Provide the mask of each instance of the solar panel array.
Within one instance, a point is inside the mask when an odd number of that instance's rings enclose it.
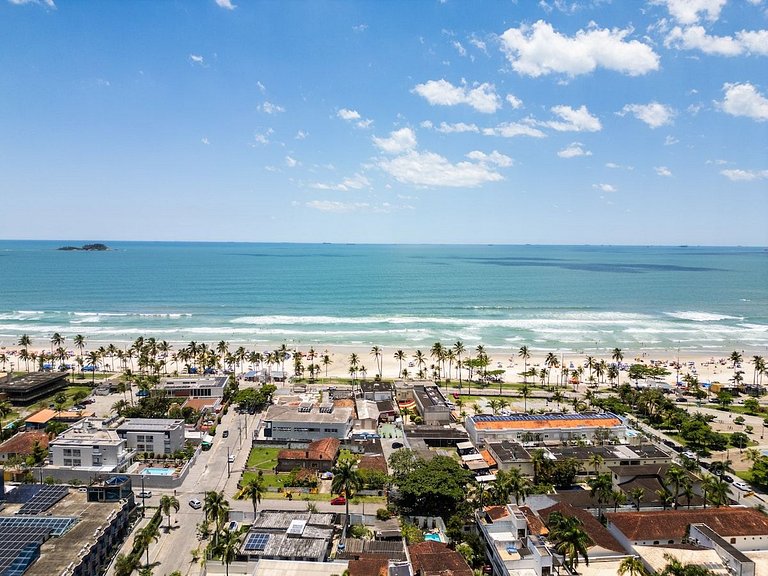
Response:
[[[2,516],[0,520],[0,573],[4,576],[21,576],[34,561],[38,558],[41,544],[50,536],[60,536],[70,528],[78,519],[72,517]]]
[[[45,486],[40,490],[28,501],[20,508],[18,514],[27,514],[34,515],[46,511],[67,495],[70,490],[65,486],[50,485],[52,486]]]
[[[472,417],[472,420],[479,422],[486,422],[523,421],[551,421],[564,420],[587,419],[613,419],[618,417],[610,413],[572,414],[561,414],[520,414],[498,415],[477,415]]]
[[[266,546],[272,534],[260,533],[252,533],[247,536],[243,549],[246,551],[250,551],[261,552],[265,550]]]
[[[18,503],[22,504],[27,502],[33,498],[44,486],[43,484],[21,484],[6,494],[6,501],[9,503]]]
[[[10,533],[17,530],[22,530],[28,528],[44,528],[54,536],[60,536],[66,532],[73,524],[77,522],[77,518],[73,517],[39,516],[0,516],[0,530],[3,534]]]

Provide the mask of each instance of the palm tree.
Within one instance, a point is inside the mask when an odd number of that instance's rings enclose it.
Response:
[[[397,350],[394,354],[394,359],[396,359],[399,363],[398,377],[400,377],[401,376],[403,371],[402,364],[405,359],[405,353],[401,350]]]
[[[0,404],[0,431],[3,427],[3,422],[6,417],[10,415],[13,411],[13,407],[10,403],[6,401],[2,401]]]
[[[160,500],[160,507],[163,515],[166,515],[168,519],[168,529],[170,532],[171,526],[171,512],[172,508],[175,512],[178,512],[180,507],[179,500],[175,496],[167,495],[163,495]]]
[[[547,373],[547,386],[550,387],[550,382],[549,377],[553,369],[558,369],[559,363],[557,356],[553,352],[549,352],[545,358],[544,363],[548,370]]]
[[[587,464],[593,468],[595,475],[598,475],[599,470],[603,467],[604,462],[604,458],[599,453],[595,453],[590,455],[588,459]]]
[[[621,561],[618,568],[618,576],[646,576],[647,572],[643,563],[639,557],[632,556],[628,556]]]
[[[225,566],[225,570],[226,576],[228,576],[228,567],[236,558],[240,543],[240,535],[234,531],[224,530],[214,548],[214,554],[221,556],[221,561]]]
[[[673,464],[668,470],[666,476],[666,480],[674,486],[674,507],[676,510],[679,506],[678,500],[681,486],[688,480],[688,472],[683,468]]]
[[[349,502],[356,490],[362,486],[362,480],[356,467],[357,463],[356,459],[347,458],[337,462],[332,471],[334,476],[333,477],[331,489],[333,493],[340,495],[344,494],[345,500],[346,515],[345,524],[345,539],[347,534],[347,529],[349,521]]]
[[[143,529],[139,530],[134,538],[134,544],[138,543],[139,546],[144,548],[146,552],[146,566],[149,567],[149,547],[152,542],[158,542],[160,535],[156,524],[152,523],[148,523]]]
[[[702,482],[702,490],[704,491],[705,501],[705,507],[707,501],[713,504],[718,508],[722,505],[726,505],[729,499],[730,489],[729,484],[713,475],[707,475]]]
[[[614,505],[614,512],[617,512],[618,506],[623,505],[627,502],[627,497],[625,493],[621,490],[615,490],[611,492],[611,499]]]
[[[326,380],[328,380],[328,366],[334,362],[331,359],[329,354],[325,353],[322,357],[322,363],[325,369]]]
[[[524,378],[524,383],[527,383],[527,362],[530,357],[529,349],[525,344],[519,348],[518,355],[524,360],[524,370],[523,374]]]
[[[375,359],[376,364],[379,378],[383,377],[382,376],[382,352],[380,346],[373,346],[371,350],[371,355],[373,355]]]
[[[597,500],[598,508],[598,520],[602,515],[602,505],[609,501],[613,487],[611,476],[608,474],[601,474],[589,479],[587,482],[590,488],[591,494],[591,498]]]
[[[426,364],[426,360],[424,355],[422,351],[418,349],[414,355],[414,359],[415,359],[420,370],[421,371],[423,370],[423,366]]]
[[[730,355],[729,359],[732,363],[732,368],[735,369],[737,365],[741,364],[743,358],[742,354],[737,351],[733,351]]]
[[[524,383],[520,388],[519,390],[520,394],[524,400],[524,412],[527,412],[527,398],[530,396],[531,392],[531,387]]]
[[[639,512],[640,510],[641,503],[645,495],[645,490],[642,488],[636,488],[631,490],[629,494],[631,500],[634,504],[637,511]]]
[[[29,362],[30,356],[28,348],[31,344],[31,339],[27,334],[23,334],[19,339],[18,343],[23,349],[20,353],[19,358],[25,360],[26,368],[29,373]]]
[[[453,351],[455,354],[457,361],[458,370],[459,374],[459,390],[461,390],[462,384],[461,361],[461,356],[465,351],[465,347],[461,341],[457,341],[453,347]]]
[[[257,505],[260,503],[262,496],[266,490],[263,478],[263,472],[259,471],[258,476],[249,479],[243,486],[237,494],[237,498],[250,498],[253,506],[254,518],[256,517]]]
[[[587,566],[589,565],[589,561],[587,549],[591,542],[583,527],[581,520],[575,517],[567,517],[558,512],[554,512],[550,514],[548,519],[550,532],[549,537],[555,544],[555,550],[563,556],[563,564],[567,565],[571,571],[575,571],[578,565],[578,561],[579,555],[583,557]]]
[[[614,348],[612,352],[611,358],[616,362],[617,368],[617,387],[620,383],[619,381],[620,377],[620,371],[619,366],[624,357],[621,348]]]
[[[120,554],[115,558],[114,571],[115,576],[128,576],[139,566],[138,562],[133,555]]]
[[[223,493],[214,491],[209,491],[205,493],[203,512],[207,521],[215,523],[216,529],[214,533],[214,543],[217,539],[218,533],[220,532],[222,524],[229,510],[229,503],[225,498]]]
[[[665,552],[664,558],[668,563],[660,573],[660,576],[714,576],[714,572],[700,565],[692,564],[684,564],[677,558]]]

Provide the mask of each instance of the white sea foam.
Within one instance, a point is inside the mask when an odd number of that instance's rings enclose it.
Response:
[[[721,314],[698,311],[679,311],[675,312],[665,312],[666,315],[683,320],[687,320],[697,322],[715,322],[725,320],[742,320],[745,318]]]

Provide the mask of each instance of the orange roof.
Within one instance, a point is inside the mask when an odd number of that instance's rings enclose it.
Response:
[[[497,430],[534,430],[558,428],[612,427],[621,425],[621,421],[617,418],[601,418],[597,419],[581,418],[574,418],[572,419],[556,419],[550,420],[546,419],[536,420],[503,420],[477,421],[474,423],[476,428],[480,430],[496,429]]]
[[[190,407],[195,410],[198,411],[215,406],[220,399],[215,397],[213,398],[189,398],[184,402],[183,407]]]
[[[490,453],[487,449],[483,449],[479,452],[483,457],[483,458],[488,465],[489,467],[493,467],[497,466],[497,463]]]
[[[311,442],[305,450],[297,449],[288,449],[280,450],[278,454],[278,460],[324,460],[333,461],[337,455],[340,445],[340,441],[335,438],[325,438]]]
[[[58,411],[51,409],[43,409],[32,415],[25,420],[26,423],[37,424],[45,424],[51,420],[78,420],[82,418],[95,416],[95,412],[91,411]]]
[[[31,455],[35,442],[38,442],[42,448],[47,448],[49,440],[47,433],[43,431],[29,431],[18,433],[0,445],[0,453],[12,455],[16,454],[25,455]]]

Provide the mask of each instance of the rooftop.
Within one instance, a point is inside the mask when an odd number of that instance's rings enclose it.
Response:
[[[260,559],[252,576],[331,576],[341,574],[347,569],[347,561],[321,562],[291,561],[264,559]]]
[[[206,376],[196,377],[192,375],[175,378],[163,378],[158,385],[158,388],[163,389],[207,388],[223,388],[228,383],[228,376]]]
[[[338,453],[340,445],[340,441],[335,438],[324,438],[310,443],[306,449],[284,449],[279,451],[277,459],[306,460],[324,460],[333,461]]]
[[[46,408],[35,413],[25,419],[25,423],[32,424],[45,424],[52,420],[66,420],[75,421],[83,418],[96,416],[92,410],[74,411],[62,411]]]
[[[47,448],[49,440],[47,433],[40,431],[22,431],[0,444],[0,453],[12,455],[14,454],[27,455],[31,455],[35,442],[38,442],[43,448]]]
[[[335,406],[331,412],[321,412],[317,406],[312,406],[310,410],[305,412],[300,411],[298,405],[272,405],[268,409],[263,421],[309,422],[323,424],[342,424],[351,421],[353,408]]]
[[[364,381],[359,384],[360,389],[364,392],[389,392],[393,391],[393,385],[388,382]]]
[[[540,515],[548,524],[550,515],[554,512],[560,512],[563,516],[570,517],[576,517],[582,522],[584,530],[595,545],[610,551],[617,552],[622,554],[626,552],[623,547],[591,513],[581,508],[577,508],[567,503],[560,502],[552,506],[538,511]]]
[[[505,440],[501,442],[494,442],[488,443],[488,447],[496,456],[499,461],[503,463],[509,462],[526,461],[531,460],[531,455],[520,443]]]
[[[684,564],[691,564],[704,567],[719,576],[725,576],[729,574],[720,557],[714,549],[685,546],[635,546],[636,553],[657,573],[661,573],[668,562],[665,556],[670,555],[679,560]]]
[[[61,379],[66,379],[68,372],[34,372],[21,376],[0,384],[0,391],[15,392],[22,392],[34,389],[38,387],[47,385]]]
[[[722,507],[718,508],[637,512],[628,512],[606,513],[607,519],[630,540],[635,541],[681,539],[685,537],[690,524],[705,524],[724,538],[744,536],[768,536],[768,516],[754,509],[737,507]]]
[[[50,446],[67,445],[81,445],[85,443],[91,443],[119,445],[126,442],[120,438],[115,430],[107,429],[99,427],[93,425],[91,420],[86,419],[73,425],[50,442]]]
[[[551,413],[542,415],[522,414],[498,415],[475,415],[468,418],[478,430],[489,430],[493,429],[506,430],[528,430],[602,427],[613,427],[622,425],[621,419],[610,413],[575,414],[563,414]]]
[[[127,431],[162,432],[184,426],[184,420],[180,419],[163,419],[141,418],[127,418],[121,425],[117,427],[117,431]]]
[[[425,576],[449,572],[454,576],[473,576],[473,572],[460,553],[450,549],[446,544],[433,541],[425,541],[408,547],[414,571]]]

